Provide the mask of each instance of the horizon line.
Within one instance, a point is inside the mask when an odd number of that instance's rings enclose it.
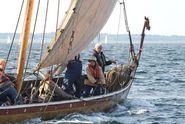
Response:
[[[185,35],[179,34],[146,34],[145,32],[145,35],[154,36],[176,36],[185,37]],[[99,34],[115,35],[129,35],[127,33],[119,34],[111,33],[107,33],[103,32]],[[13,34],[15,33],[9,32],[0,32],[0,34]],[[44,34],[51,34],[56,32],[47,32]],[[130,34],[133,35],[142,35],[139,33],[133,33],[135,34]],[[40,32],[36,33],[34,34],[43,34]],[[20,32],[16,34],[22,34]],[[29,33],[32,34],[32,32]]]

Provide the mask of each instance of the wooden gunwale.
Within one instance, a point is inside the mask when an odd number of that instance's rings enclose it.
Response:
[[[114,106],[122,100],[126,99],[127,96],[131,86],[133,79],[131,79],[126,87],[118,91],[99,96],[95,96],[87,98],[62,101],[46,103],[27,104],[23,105],[8,106],[2,107],[0,109],[0,123],[13,122],[17,122],[22,121],[26,119],[29,119],[37,117],[41,117],[44,119],[50,119],[57,116],[58,115],[65,115],[74,112],[87,113],[99,111],[105,111],[109,109]],[[8,118],[12,118],[11,120]]]

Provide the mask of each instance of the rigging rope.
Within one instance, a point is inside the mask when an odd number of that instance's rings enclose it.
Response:
[[[98,40],[99,43],[101,39],[101,32],[100,34],[101,30],[98,34],[98,38],[97,36]],[[96,9],[96,12],[95,13],[97,13],[99,9],[101,4],[101,0],[99,2],[99,4]],[[96,15],[97,14],[95,14],[95,15]],[[95,22],[96,22],[96,21],[95,20]]]
[[[72,25],[73,31],[72,29],[72,34],[70,40],[70,45],[69,43],[70,46],[68,50],[68,53],[66,57],[66,59],[68,55],[70,50],[72,47],[72,43],[74,39],[75,30],[77,25],[75,24],[75,20],[78,20],[78,16],[79,12],[80,11],[76,12],[76,8],[73,9],[73,10],[75,14],[76,19],[75,17],[73,20]],[[59,80],[60,77],[58,76],[56,83],[55,81],[54,89],[52,91],[51,96],[50,96],[48,101],[47,102],[49,103],[54,95],[55,90],[58,84]],[[44,109],[44,113],[46,109],[47,109],[48,103]],[[57,19],[57,23],[58,23],[58,18],[59,12],[58,10]],[[82,4],[81,2],[79,9],[80,10]],[[59,7],[59,5],[57,6]],[[59,10],[59,8],[57,9]],[[57,24],[55,24],[57,25],[59,24]],[[57,28],[57,26],[55,27]],[[57,29],[56,30],[57,33]]]
[[[129,32],[130,32],[128,22],[126,11],[125,3],[124,0],[123,1],[123,2],[119,4],[123,4],[123,9],[125,21],[126,31]]]
[[[46,16],[45,14],[45,20],[44,27],[42,40],[41,47],[41,52],[40,50],[41,54],[40,52],[40,57],[39,61],[41,61],[43,50],[44,44],[45,40],[44,42],[45,38],[45,33],[47,21],[48,10],[49,6],[49,0],[47,0],[47,4],[46,13],[45,12]],[[39,71],[39,70],[38,69],[38,71]]]
[[[58,27],[59,16],[60,10],[60,0],[58,0],[58,4],[57,13],[56,25],[55,34],[55,41],[57,37]],[[50,70],[52,72],[53,72],[53,67],[54,69],[53,65]],[[53,77],[52,73],[51,74],[50,76]]]
[[[78,22],[78,18],[79,16],[78,15],[81,8],[81,6],[83,2],[83,0],[82,1],[79,6],[79,10],[77,12],[76,7],[73,9],[75,17],[74,18],[72,22],[72,32],[69,45],[68,53],[69,53],[72,48],[72,44],[74,40],[74,37],[77,24],[76,25],[75,22],[76,20],[76,24]],[[68,56],[68,54],[66,55]]]
[[[58,77],[50,97],[49,97],[49,100],[47,101],[47,105],[45,107],[43,112],[45,112],[49,104],[49,103],[54,95],[55,90],[58,85],[57,86],[58,83],[60,78]],[[43,114],[44,114],[44,113]]]
[[[56,41],[56,37],[58,29],[58,23],[59,19],[60,7],[60,0],[58,0],[58,4],[57,15],[56,26],[55,39]]]
[[[22,11],[24,3],[24,0],[23,0],[21,6],[21,7],[18,18],[16,26],[12,40],[8,53],[6,60],[6,63],[9,63],[8,62],[9,58],[12,48],[16,34],[19,23]],[[7,64],[5,66],[5,70],[6,68],[6,66]]]
[[[26,73],[28,66],[29,61],[32,49],[34,36],[35,36],[35,31],[37,23],[37,19],[40,5],[40,0],[38,0],[37,10],[35,19],[33,31],[31,41],[29,50],[28,55],[27,62],[25,66],[25,69],[23,81],[26,77]],[[27,84],[24,88],[24,90],[22,90],[23,92],[28,88],[29,84]],[[36,81],[39,79],[37,77],[37,80]],[[35,83],[36,83],[37,82],[35,82]]]
[[[45,33],[47,21],[47,17],[49,4],[49,0],[47,0],[46,14],[45,12],[46,16],[45,14],[45,21],[44,25],[43,34],[41,45],[40,57],[39,61],[41,61],[42,54],[44,45]],[[36,87],[37,82],[39,78],[39,75],[36,75],[37,78],[35,82],[33,87]],[[34,93],[30,95],[32,96],[36,91],[35,92],[33,90]],[[30,102],[32,102],[32,99],[30,99]],[[41,69],[38,69],[38,73],[40,70]],[[31,98],[31,97],[30,96],[30,98]]]
[[[33,44],[33,40],[35,35],[35,31],[37,23],[37,19],[40,5],[40,0],[38,0],[37,10],[34,24],[34,28],[33,29],[31,41],[29,50],[27,62],[25,68],[25,73],[26,75],[26,72],[28,65],[31,53]],[[23,80],[24,78],[25,80],[25,75],[24,76]]]
[[[121,14],[121,7],[120,5],[119,17],[118,23],[117,36],[117,40],[118,42],[118,37],[120,26]],[[120,2],[120,4],[121,4],[121,3]]]
[[[120,1],[120,4],[124,4],[123,5],[123,9],[125,21],[126,31],[128,32],[130,43],[130,52],[133,59],[135,55],[134,47],[132,41],[132,39],[129,27],[128,22],[126,11],[125,3],[124,0],[123,1],[122,3]]]
[[[49,103],[54,95],[55,90],[58,85],[58,83],[60,78],[58,75],[57,82],[56,80],[55,85],[50,97],[49,96],[49,100],[46,102],[48,103],[45,107],[43,112],[45,112],[49,104]],[[58,4],[57,15],[56,26],[55,39],[56,40],[58,28],[58,24],[60,9],[60,0],[58,0]],[[50,70],[51,74],[50,72],[50,78],[51,78],[54,76],[52,75],[53,65]]]
[[[57,31],[58,27],[59,16],[60,10],[60,0],[58,0],[58,4],[57,15],[56,26],[55,39],[56,40],[57,33],[58,29]],[[58,76],[57,81],[55,84],[54,89],[50,97],[48,102],[50,102],[50,100],[51,100],[55,90],[57,86],[59,81],[59,77]],[[52,72],[50,75],[51,79],[53,77]],[[52,66],[50,71],[51,73],[53,69],[53,66]],[[46,108],[45,109],[46,111]]]
[[[75,8],[73,8],[73,11],[74,11],[74,19],[72,20],[72,32],[71,32],[72,34],[71,34],[70,42],[69,42],[68,54],[66,54],[66,56],[65,56],[65,62],[67,60],[67,57],[68,57],[70,50],[72,50],[72,45],[73,45],[72,43],[73,43],[74,40],[74,35],[75,35],[76,26],[77,26],[77,24],[75,24],[75,21],[78,22],[78,15],[81,8],[81,5],[82,5],[83,0],[81,2],[79,6],[79,10],[78,11],[76,11],[76,5]],[[77,20],[77,21],[76,21]]]

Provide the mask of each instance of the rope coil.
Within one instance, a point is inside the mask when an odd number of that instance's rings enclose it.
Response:
[[[107,83],[107,88],[109,92],[112,92],[117,90],[121,88],[128,83],[131,77],[130,76],[131,72],[131,68],[127,65],[121,65],[121,66],[113,68],[114,69],[110,70],[106,73],[106,78],[105,76]]]

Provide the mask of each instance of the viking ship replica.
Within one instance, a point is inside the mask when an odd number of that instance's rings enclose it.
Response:
[[[145,20],[141,36],[140,45],[137,52],[135,52],[133,47],[131,35],[128,25],[127,18],[125,18],[130,44],[129,53],[130,55],[128,64],[124,65],[120,65],[113,68],[105,72],[106,86],[107,92],[104,94],[96,96],[92,96],[84,98],[83,97],[79,98],[71,97],[66,98],[68,94],[61,91],[58,92],[65,96],[64,99],[56,100],[55,97],[59,94],[56,94],[57,87],[61,86],[63,79],[62,75],[49,75],[52,79],[54,85],[46,92],[39,92],[41,88],[46,88],[42,86],[44,85],[48,86],[48,82],[43,80],[47,74],[46,75],[46,71],[41,70],[50,70],[51,73],[54,65],[55,66],[60,64],[61,70],[65,70],[68,61],[75,57],[75,55],[85,49],[90,43],[99,33],[109,18],[116,4],[117,0],[72,0],[66,13],[60,25],[58,26],[54,37],[45,51],[40,60],[33,70],[31,74],[36,77],[31,80],[25,79],[26,62],[28,62],[30,57],[30,50],[29,53],[27,49],[30,33],[30,27],[31,23],[34,0],[27,0],[26,10],[22,36],[20,40],[21,40],[21,46],[17,69],[17,73],[15,75],[15,79],[11,81],[14,82],[18,93],[17,101],[14,105],[0,106],[0,123],[14,123],[39,117],[44,120],[51,119],[58,116],[69,114],[74,112],[85,113],[95,112],[100,111],[104,111],[108,110],[113,107],[121,101],[123,101],[126,99],[132,84],[134,80],[135,75],[139,62],[141,56],[145,34],[145,29],[150,29],[149,23],[149,19],[145,17]],[[9,63],[9,59],[7,56],[6,62]],[[39,96],[40,95],[44,96],[42,100]],[[125,5],[123,0],[124,9],[125,11]],[[34,30],[31,35],[34,36]],[[38,5],[39,7],[40,0],[39,0]],[[32,45],[30,42],[30,49]],[[83,75],[82,77],[82,84],[83,82]],[[36,24],[36,18],[35,20],[35,26]],[[40,44],[43,44],[42,40]],[[45,36],[43,33],[43,37]]]

